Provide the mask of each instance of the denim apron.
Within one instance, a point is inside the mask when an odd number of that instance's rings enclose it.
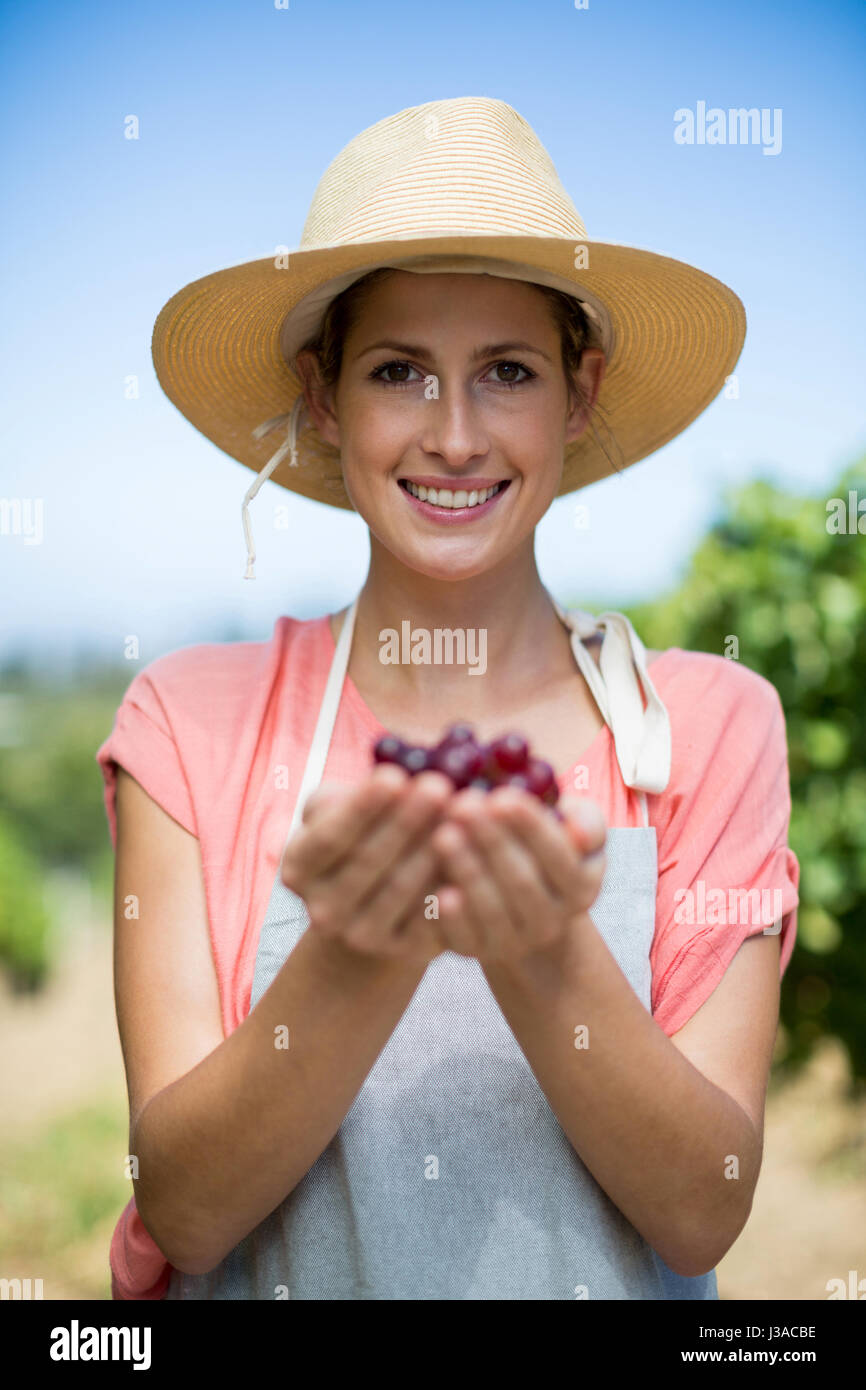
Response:
[[[377,1300],[718,1299],[715,1271],[691,1278],[674,1273],[612,1202],[572,1148],[495,1000],[478,960],[447,951],[430,962],[411,1000],[331,1142],[287,1197],[210,1272],[193,1276],[172,1269],[166,1299]],[[657,875],[656,831],[648,822],[646,791],[663,791],[670,773],[670,730],[666,711],[647,674],[644,648],[624,614],[566,612],[554,605],[571,634],[572,650],[612,733],[623,779],[640,792],[643,826],[607,830],[605,878],[589,914],[634,991],[650,1010],[651,971],[649,953],[655,930]],[[250,1004],[255,1006],[310,923],[304,902],[283,884],[278,869],[259,939]],[[347,665],[358,599],[342,626],[288,837],[299,823],[304,802],[321,780]],[[598,627],[604,631],[599,669],[581,641]],[[643,710],[637,679],[648,699]]]

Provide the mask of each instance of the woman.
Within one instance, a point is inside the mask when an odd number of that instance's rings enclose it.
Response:
[[[133,1191],[111,1245],[114,1298],[717,1298],[714,1267],[745,1225],[760,1166],[764,1102],[777,1021],[779,981],[794,944],[799,866],[787,845],[789,802],[784,719],[775,688],[744,666],[696,651],[647,652],[623,614],[566,614],[544,589],[534,561],[534,529],[554,498],[641,458],[682,430],[718,392],[741,350],[745,321],[736,295],[702,272],[648,252],[591,242],[541,143],[519,115],[500,100],[462,97],[409,109],[359,134],[319,182],[298,253],[217,273],[182,290],[160,313],[153,340],[157,375],[171,398],[206,435],[259,474],[243,501],[249,570],[254,566],[247,506],[265,478],[359,513],[370,530],[370,570],[349,610],[311,622],[279,617],[271,642],[199,645],[160,657],[133,679],[99,758],[116,849],[116,993],[130,1104]],[[513,729],[555,768],[563,819],[519,788],[457,790],[439,773],[372,765],[371,746],[386,730],[428,746],[454,721],[469,721],[485,741]],[[485,645],[482,664],[383,659],[389,634],[449,631]],[[772,890],[772,916],[705,911],[708,894],[752,903]],[[287,420],[287,439],[268,460],[259,440]],[[598,437],[602,410],[616,460]]]

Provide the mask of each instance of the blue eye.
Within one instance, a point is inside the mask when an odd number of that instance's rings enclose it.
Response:
[[[399,387],[413,384],[410,379],[405,379],[394,381],[384,375],[397,367],[411,372],[416,370],[412,365],[404,360],[395,359],[380,365],[369,373],[369,379],[380,380],[384,386]],[[515,368],[524,373],[524,377],[514,380],[505,380],[498,378],[495,384],[512,389],[534,378],[536,374],[518,360],[502,360],[492,365],[494,370],[502,367]]]

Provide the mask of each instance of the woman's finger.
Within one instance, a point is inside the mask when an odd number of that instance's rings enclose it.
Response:
[[[383,764],[377,766],[358,787],[354,788],[343,798],[323,799],[323,803],[312,810],[309,823],[298,828],[285,847],[281,864],[282,880],[292,889],[301,893],[301,885],[333,868],[363,837],[369,827],[395,803],[410,775],[396,765]]]
[[[429,885],[437,866],[436,855],[430,843],[430,834],[425,831],[405,850],[397,863],[393,865],[386,881],[380,884],[369,898],[360,905],[342,934],[347,944],[357,950],[396,957],[406,954],[406,948],[413,949],[423,942],[423,934],[419,925],[423,920],[425,890]],[[404,923],[407,927],[402,933],[398,930]]]
[[[438,936],[444,949],[465,957],[474,957],[478,955],[479,945],[476,933],[465,915],[462,891],[452,884],[440,881],[435,890],[439,916],[436,924]]]
[[[460,826],[448,820],[434,832],[433,841],[449,877],[461,892],[461,904],[466,922],[474,935],[477,955],[492,956],[512,952],[518,944],[518,925],[513,919],[496,877]]]
[[[585,855],[593,854],[603,849],[608,831],[604,815],[598,803],[587,797],[571,797],[563,797],[559,804],[559,809],[563,815],[565,824],[574,843]]]
[[[595,899],[600,889],[605,867],[603,848],[606,837],[604,817],[596,804],[581,798],[572,798],[562,804],[567,820],[563,825],[531,797],[516,789],[505,787],[490,794],[487,809],[491,820],[507,826],[516,838],[531,851],[550,893],[573,911],[584,911]],[[457,796],[451,815],[456,818],[462,814]],[[597,853],[597,858],[586,858],[590,851]]]
[[[433,868],[402,918],[393,929],[391,940],[395,943],[397,955],[405,953],[412,959],[426,957],[428,961],[449,948],[440,928],[439,909],[439,894],[441,886],[438,871],[438,857],[431,849],[428,836],[426,844],[433,861]]]
[[[389,884],[394,870],[422,834],[428,839],[432,825],[438,821],[453,795],[453,785],[442,773],[429,771],[409,779],[393,805],[369,826],[352,856],[332,870],[327,892],[344,904],[356,905],[363,913],[365,902],[377,890],[380,883]]]
[[[308,825],[314,822],[326,807],[333,806],[342,798],[351,794],[353,788],[344,784],[333,782],[322,783],[306,800],[301,815],[302,824]]]
[[[516,936],[525,942],[554,936],[567,904],[543,872],[530,844],[521,837],[520,824],[516,826],[495,808],[492,797],[477,805],[465,802],[458,808],[459,796],[449,818],[457,821],[458,816],[479,856],[486,876],[495,879],[515,927]],[[520,818],[534,825],[534,807],[520,805],[516,811],[528,813]],[[540,816],[547,814],[539,807]]]

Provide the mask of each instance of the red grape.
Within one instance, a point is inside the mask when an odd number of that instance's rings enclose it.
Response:
[[[433,755],[435,768],[451,778],[458,787],[464,787],[479,774],[484,762],[483,754],[473,741],[435,749]]]
[[[373,751],[374,760],[378,763],[399,763],[406,746],[402,740],[392,735],[385,735],[376,742]]]
[[[438,747],[443,749],[447,746],[461,745],[468,743],[476,743],[474,731],[471,725],[464,723],[457,723],[448,728]]]
[[[489,746],[489,756],[493,763],[506,773],[518,773],[523,772],[527,764],[529,751],[527,742],[521,735],[510,733],[494,740]]]
[[[374,744],[373,755],[377,763],[396,763],[412,775],[429,770],[438,771],[448,776],[457,791],[469,786],[488,793],[501,785],[513,786],[528,792],[553,809],[561,820],[561,814],[555,809],[559,794],[555,771],[548,762],[530,755],[527,739],[516,733],[506,733],[486,745],[478,741],[471,725],[457,722],[447,729],[438,743],[430,747],[408,743],[393,735],[385,734]]]
[[[433,765],[433,755],[431,751],[421,746],[409,745],[404,748],[399,761],[402,767],[412,775],[431,769]]]
[[[528,762],[525,774],[530,785],[530,789],[536,796],[550,804],[554,804],[558,799],[558,789],[554,771],[550,764],[541,759],[532,757]]]

